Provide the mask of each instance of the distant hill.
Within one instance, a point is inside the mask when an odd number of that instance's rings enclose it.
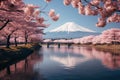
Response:
[[[68,38],[66,39],[73,38],[78,38],[90,35],[97,35],[101,33],[96,33],[96,32],[87,28],[81,26],[73,22],[68,22],[64,24],[59,27],[52,30],[48,32],[45,33],[47,34],[42,37],[46,39],[50,38],[54,39],[59,38]]]

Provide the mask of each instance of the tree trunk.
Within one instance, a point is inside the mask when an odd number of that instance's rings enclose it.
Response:
[[[25,44],[26,46],[28,42],[28,38],[26,37],[25,37]]]
[[[16,48],[17,46],[17,37],[14,38],[15,44]]]
[[[28,42],[28,38],[26,30],[25,32],[25,44],[26,46]]]
[[[8,35],[7,39],[6,48],[10,48],[10,39],[11,35]]]
[[[7,74],[11,75],[9,74],[11,74],[10,67],[11,66],[7,66]]]

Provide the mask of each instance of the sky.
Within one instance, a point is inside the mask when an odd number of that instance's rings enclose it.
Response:
[[[53,21],[45,14],[43,13],[40,15],[46,18],[44,19],[48,21],[44,22],[51,25],[43,31],[46,32],[47,32],[60,26],[67,22],[75,22],[76,24],[80,24],[79,25],[89,29],[93,30],[97,32],[101,32],[108,29],[113,28],[120,28],[120,23],[108,23],[104,28],[96,27],[95,24],[96,24],[98,20],[98,16],[87,16],[79,14],[77,9],[73,8],[71,5],[67,6],[66,7],[63,3],[63,0],[52,0],[52,2],[48,3],[48,6],[43,10],[47,12],[45,13],[49,12],[50,9],[53,9],[57,12],[55,13],[59,13],[60,15],[60,19],[57,21]],[[32,4],[40,6],[40,9],[44,8],[47,3],[43,0],[24,0],[25,4],[26,3]]]

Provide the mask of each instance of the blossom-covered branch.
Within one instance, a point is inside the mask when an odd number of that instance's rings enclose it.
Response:
[[[96,26],[100,27],[104,27],[107,23],[114,22],[120,22],[120,14],[118,13],[120,10],[120,0],[65,0],[63,1],[64,5],[65,5],[67,6],[71,4],[74,8],[77,8],[79,13],[83,15],[87,15],[98,16],[96,15],[100,16],[98,18],[98,23],[97,21]]]

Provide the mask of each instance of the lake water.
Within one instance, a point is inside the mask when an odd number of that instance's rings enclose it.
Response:
[[[37,54],[33,54],[32,57],[31,55],[29,60],[28,58],[28,68],[25,68],[25,72],[19,69],[17,72],[14,72],[14,77],[13,75],[12,77],[16,78],[18,75],[18,77],[30,77],[24,80],[120,80],[120,55],[111,53],[112,52],[105,52],[95,49],[96,48],[86,47],[72,46],[69,48],[66,46],[61,46],[61,48],[57,48],[57,46],[52,46],[48,48],[45,46],[43,46],[42,49],[39,50]],[[23,68],[24,67],[20,68],[23,69]],[[22,66],[21,63],[20,65]],[[15,76],[16,75],[17,75],[16,77]],[[29,76],[28,75],[29,73]]]
[[[99,51],[94,48],[86,47],[77,47],[73,46],[69,48],[63,46],[60,48],[58,48],[54,46],[49,48],[43,47],[42,54],[43,52],[43,61],[41,62],[37,62],[34,66],[34,71],[38,72],[38,73],[43,75],[43,77],[47,80],[120,80],[120,55],[113,55],[112,53],[108,52]]]

